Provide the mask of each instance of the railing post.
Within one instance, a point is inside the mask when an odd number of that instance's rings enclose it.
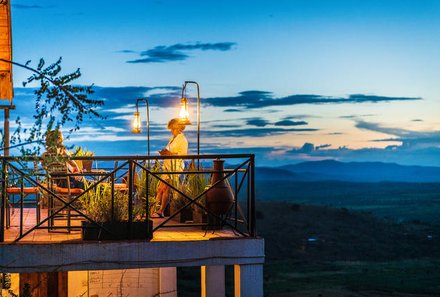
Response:
[[[234,175],[235,179],[234,184],[234,193],[235,199],[234,211],[235,222],[234,225],[235,229],[237,229],[238,221],[238,174],[239,174],[238,170],[236,170]]]
[[[2,160],[2,164],[1,183],[1,187],[2,191],[1,200],[0,221],[1,219],[0,226],[0,242],[4,242],[5,222],[5,218],[6,198],[6,161],[3,157]]]
[[[146,195],[146,221],[148,222],[150,214],[149,216],[149,213],[150,206],[149,201],[149,175],[150,165],[145,172],[146,179],[145,183]],[[155,209],[154,211],[156,211]]]
[[[115,174],[117,173],[113,172],[112,171],[111,178],[111,221],[114,222],[115,220],[114,202],[115,192]]]
[[[128,218],[129,228],[131,232],[131,224],[133,220],[133,196],[134,182],[134,178],[135,170],[133,164],[133,160],[130,160],[129,163],[129,174],[128,172],[129,183],[128,196],[129,194],[128,201]]]
[[[253,153],[250,158],[250,175],[251,191],[250,196],[251,200],[250,219],[251,224],[250,227],[250,233],[251,237],[256,237],[256,217],[255,196],[255,156]]]
[[[20,236],[24,235],[23,234],[24,215],[24,179],[22,175],[20,177],[20,226],[19,228],[20,232]]]

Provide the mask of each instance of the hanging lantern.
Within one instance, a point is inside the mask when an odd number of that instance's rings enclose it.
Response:
[[[138,110],[134,113],[134,118],[133,122],[132,133],[138,134],[141,133],[141,123],[140,114]]]
[[[181,104],[179,116],[181,123],[185,124],[186,125],[191,125],[191,123],[189,119],[188,103],[188,99],[184,97],[182,97],[181,100]]]

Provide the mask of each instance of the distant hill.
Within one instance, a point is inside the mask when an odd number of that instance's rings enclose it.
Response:
[[[338,181],[361,182],[381,182],[385,181],[396,182],[440,182],[440,167],[414,166],[406,166],[393,163],[373,162],[352,162],[346,163],[333,160],[325,160],[321,161],[305,162],[273,168],[267,167],[261,167],[256,169],[256,179],[273,180],[315,181],[332,180]]]
[[[393,222],[375,217],[370,214],[346,209],[281,202],[265,202],[259,201],[257,205],[257,223],[259,235],[265,238],[267,260],[293,258],[299,260],[327,261],[342,260],[361,260],[388,261],[392,260],[425,257],[440,258],[440,251],[437,247],[440,242],[440,229],[438,225],[425,224],[418,222],[402,224],[397,224]]]

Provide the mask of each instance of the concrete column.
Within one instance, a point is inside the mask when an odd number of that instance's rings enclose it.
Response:
[[[177,297],[177,271],[176,267],[162,267],[164,268],[159,268],[159,292],[160,292],[159,296],[162,297]]]
[[[245,264],[243,265],[234,265],[234,297],[263,297],[263,264]]]
[[[201,297],[225,297],[225,266],[201,266]]]

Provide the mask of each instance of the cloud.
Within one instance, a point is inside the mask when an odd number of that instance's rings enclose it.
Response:
[[[197,43],[177,44],[169,46],[165,46],[163,45],[154,47],[154,48],[140,52],[141,58],[136,59],[127,61],[127,63],[161,63],[177,61],[182,61],[187,59],[191,56],[187,52],[198,50],[203,51],[228,51],[232,49],[237,44],[233,42],[205,43],[198,42]],[[132,51],[126,50],[120,52],[128,53]]]
[[[349,119],[355,119],[364,117],[368,117],[375,116],[375,114],[365,114],[361,115],[353,115],[341,116],[338,118]]]
[[[320,118],[320,116],[314,115],[304,114],[300,114],[298,115],[293,115],[287,116],[282,119],[287,120],[295,120],[309,118]]]
[[[136,51],[132,50],[119,50],[115,52],[119,53],[138,53]]]
[[[297,121],[287,120],[283,120],[274,123],[275,126],[295,126],[304,125],[308,125],[308,123],[304,121]]]
[[[325,148],[331,147],[331,144],[327,144],[316,146],[314,144],[305,142],[302,147],[297,149],[296,148],[294,149],[289,150],[288,153],[293,154],[313,154],[314,152],[319,150]]]
[[[250,109],[278,106],[301,104],[331,104],[350,103],[373,102],[383,102],[403,100],[420,100],[420,98],[390,97],[377,96],[373,99],[354,100],[351,96],[344,98],[337,98],[318,95],[292,95],[285,97],[275,98],[271,92],[267,91],[261,91],[252,90],[240,92],[236,97],[206,97],[201,99],[201,104],[216,107],[223,107],[225,112],[242,112],[243,108]],[[144,86],[132,86],[110,87],[94,86],[95,93],[91,97],[97,99],[105,99],[105,110],[123,107],[135,103],[136,98],[147,97],[149,101],[150,107],[158,107],[162,108],[171,107],[175,107],[181,95],[181,86],[154,86],[150,87]],[[15,88],[15,95],[20,94],[25,97],[32,96],[35,89],[29,88]],[[295,119],[310,118],[315,117],[310,115],[294,115],[292,116],[287,116],[282,120],[293,120],[293,122],[300,122]],[[289,127],[296,124],[290,123]]]
[[[202,131],[202,135],[205,137],[260,137],[277,135],[289,133],[304,132],[313,132],[318,131],[318,129],[308,128],[300,129],[288,128],[290,129],[278,128],[255,128],[251,129],[242,128],[238,129],[234,129],[214,131]]]
[[[319,150],[325,148],[331,147],[333,145],[329,144],[324,144],[322,145],[316,146],[316,148],[314,149]]]
[[[358,121],[355,126],[360,129],[383,133],[386,134],[395,136],[394,138],[378,139],[372,141],[396,141],[402,143],[402,147],[406,148],[423,147],[436,146],[440,146],[440,131],[417,131],[409,130],[401,128],[389,127],[385,127],[380,124],[362,121]]]
[[[14,4],[10,5],[14,8],[21,9],[40,9],[51,8],[55,6],[49,6],[33,5],[16,4]]]
[[[240,92],[238,96],[226,97],[217,97],[205,98],[203,101],[210,105],[220,107],[229,107],[233,106],[245,108],[261,108],[273,106],[284,106],[302,104],[330,104],[353,103],[374,103],[396,101],[401,101],[420,100],[423,98],[415,97],[393,97],[379,96],[356,94],[345,97],[333,97],[309,94],[311,95],[292,95],[278,98],[274,97],[272,93],[267,91],[250,90],[241,92]]]
[[[246,122],[247,125],[250,125],[260,127],[264,127],[269,124],[269,121],[265,120],[261,118],[251,118],[253,119],[248,119]]]

